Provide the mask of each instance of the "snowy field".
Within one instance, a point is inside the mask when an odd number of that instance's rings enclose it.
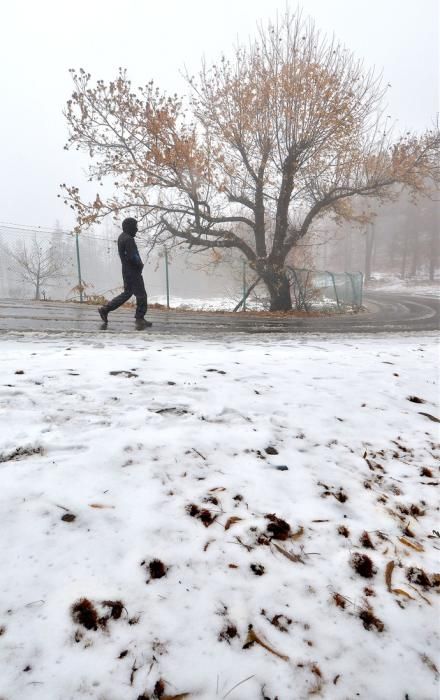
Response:
[[[27,334],[2,338],[0,361],[0,503],[2,543],[0,557],[0,700],[138,700],[166,698],[204,700],[301,700],[313,697],[331,700],[434,700],[439,683],[439,448],[437,351],[434,336],[333,339],[233,338],[224,341],[174,340],[153,335],[48,337]]]

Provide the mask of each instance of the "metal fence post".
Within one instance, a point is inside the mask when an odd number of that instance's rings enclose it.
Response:
[[[81,274],[80,254],[79,247],[79,239],[78,232],[76,232],[76,256],[77,260],[78,280],[78,284],[80,299],[80,303],[83,303],[83,288]]]
[[[328,273],[331,277],[336,300],[338,309],[340,309],[340,305],[339,298],[337,292],[335,281],[334,273],[328,272],[327,270],[327,275]]]
[[[356,307],[359,309],[361,305],[359,301],[357,292],[354,280],[355,275],[351,273],[345,273],[349,278],[351,283],[352,293],[352,307]]]
[[[168,254],[166,246],[165,249],[165,262],[166,282],[166,287],[167,305],[167,309],[171,308],[170,307],[169,283],[169,279],[168,260]]]
[[[246,261],[243,261],[243,311],[246,311],[246,265]]]

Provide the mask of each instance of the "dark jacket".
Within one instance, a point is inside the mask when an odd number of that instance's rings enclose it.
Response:
[[[123,271],[130,273],[130,272],[141,273],[143,268],[143,264],[135,241],[133,236],[123,231],[118,238],[118,251],[121,259]]]

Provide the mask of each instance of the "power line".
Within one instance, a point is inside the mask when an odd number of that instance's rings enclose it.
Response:
[[[65,231],[61,229],[53,229],[45,227],[17,224],[10,222],[0,222],[0,229],[3,230],[15,231],[25,233],[36,234],[38,233],[56,235],[69,237],[71,240],[74,236],[74,233]],[[80,234],[80,238],[90,240],[99,240],[107,242],[116,242],[116,239],[87,234]]]
[[[68,235],[72,235],[72,232],[66,231],[62,229],[56,229],[49,227],[38,225],[22,224],[14,222],[8,222],[0,221],[0,226],[20,228],[24,230],[29,229],[33,231],[39,231],[51,233],[54,232],[63,233]]]

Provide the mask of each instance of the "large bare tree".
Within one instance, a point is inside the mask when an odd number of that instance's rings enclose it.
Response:
[[[30,285],[33,289],[35,301],[40,299],[43,285],[50,283],[63,276],[66,261],[64,255],[50,243],[38,239],[35,233],[31,240],[18,242],[14,245],[1,244],[1,253],[6,257],[7,266],[14,275],[25,284]]]
[[[438,155],[440,140],[437,126],[420,135],[407,133],[394,140],[388,120],[382,116],[384,89],[380,79],[337,42],[328,40],[316,30],[313,22],[288,13],[282,19],[260,30],[256,39],[248,47],[237,47],[231,59],[223,57],[218,64],[203,65],[198,77],[188,77],[189,95],[185,100],[164,95],[152,82],[135,90],[122,69],[114,82],[93,81],[84,69],[72,73],[75,89],[65,111],[71,135],[66,148],[75,147],[90,153],[90,179],[105,183],[110,177],[118,193],[104,201],[98,194],[93,202],[84,202],[77,187],[63,185],[65,200],[76,212],[79,230],[101,220],[104,216],[129,210],[141,218],[143,230],[152,244],[185,244],[194,249],[236,249],[244,255],[268,288],[272,310],[291,310],[290,290],[285,268],[286,257],[321,216],[331,215],[347,220],[355,216],[349,200],[353,197],[391,198],[398,182],[416,191],[424,189],[427,182],[439,182]]]

